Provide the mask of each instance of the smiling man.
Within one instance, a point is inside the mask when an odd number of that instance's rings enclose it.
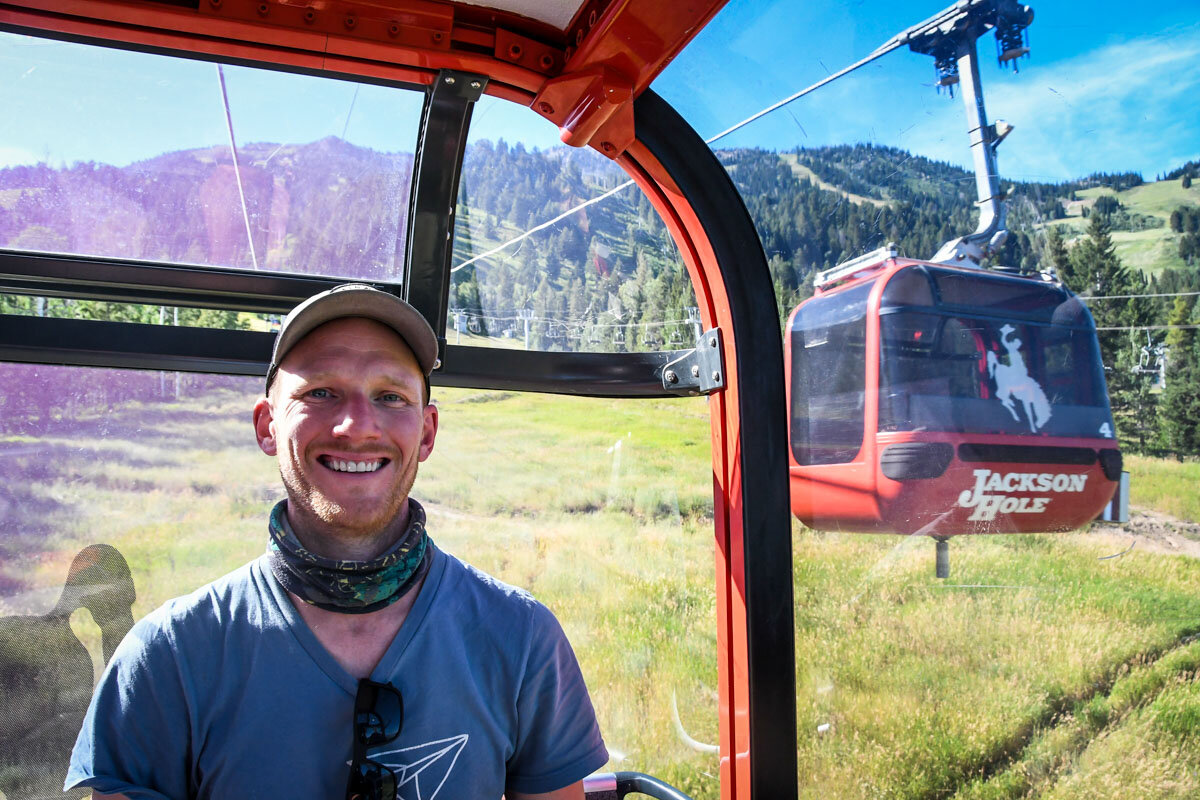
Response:
[[[424,509],[409,495],[420,464],[433,452],[440,417],[429,401],[428,377],[436,362],[437,340],[420,313],[394,296],[360,284],[347,284],[313,297],[288,314],[277,337],[265,393],[254,406],[253,421],[259,448],[277,459],[286,494],[269,515],[267,552],[255,562],[145,617],[125,639],[100,681],[73,754],[67,787],[91,787],[95,797],[162,798],[298,798],[364,800],[510,798],[582,799],[582,778],[608,760],[574,655],[553,615],[535,600],[439,551],[426,532]]]

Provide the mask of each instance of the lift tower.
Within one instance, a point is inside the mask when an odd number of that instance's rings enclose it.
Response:
[[[978,266],[983,258],[999,249],[1006,239],[1004,194],[1000,189],[996,161],[996,148],[1013,128],[1004,121],[988,124],[978,64],[976,40],[991,30],[995,29],[998,61],[1002,65],[1010,63],[1016,68],[1017,60],[1029,53],[1027,29],[1034,17],[1032,9],[1013,0],[963,0],[927,20],[900,33],[888,44],[907,45],[914,51],[934,57],[938,88],[946,87],[953,96],[954,85],[960,86],[966,109],[976,181],[980,218],[976,231],[945,243],[932,258],[934,262]]]

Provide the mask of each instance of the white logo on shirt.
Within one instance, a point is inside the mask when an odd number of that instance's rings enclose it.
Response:
[[[372,755],[372,759],[386,765],[396,773],[398,800],[434,800],[449,776],[469,739],[468,733],[409,747],[395,749]],[[397,755],[408,763],[398,763],[384,757]]]

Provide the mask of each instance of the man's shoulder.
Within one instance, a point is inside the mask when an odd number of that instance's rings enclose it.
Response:
[[[507,583],[447,552],[440,551],[446,562],[444,581],[446,585],[456,591],[470,592],[477,594],[491,602],[512,608],[521,607],[531,607],[541,605],[529,591]]]
[[[446,563],[440,591],[444,599],[448,597],[452,606],[466,608],[471,613],[483,618],[503,619],[510,623],[521,623],[538,627],[557,624],[553,614],[546,606],[527,590],[505,582],[483,570],[466,562],[451,554],[440,551]]]
[[[257,617],[264,601],[263,572],[256,559],[188,594],[169,600],[136,623],[134,630],[145,643],[161,640],[171,643],[179,633],[186,631],[190,633],[198,629],[227,627],[234,620],[246,621]]]

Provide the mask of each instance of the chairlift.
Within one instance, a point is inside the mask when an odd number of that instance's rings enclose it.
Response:
[[[1165,388],[1169,346],[1164,342],[1154,342],[1149,330],[1146,330],[1147,343],[1139,348],[1137,354],[1138,361],[1132,369],[1133,374],[1146,375],[1154,375],[1153,384],[1155,388],[1161,389]]]

